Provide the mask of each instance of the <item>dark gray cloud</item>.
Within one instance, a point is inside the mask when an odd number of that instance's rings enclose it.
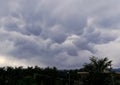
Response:
[[[3,65],[10,65],[12,64],[8,63],[9,64],[5,63],[7,61],[11,59],[11,62],[15,63],[11,65],[14,65],[37,65],[35,64],[42,66],[56,66],[60,68],[74,68],[81,67],[83,63],[88,61],[88,57],[92,56],[93,55],[102,56],[100,55],[105,56],[107,55],[106,50],[107,52],[106,46],[110,48],[114,48],[114,44],[119,42],[119,35],[120,37],[119,30],[120,32],[119,25],[119,13],[120,15],[118,0],[111,0],[107,1],[101,0],[102,1],[88,0],[65,0],[67,1],[54,0],[48,1],[50,0],[19,0],[13,1],[15,0],[10,0],[4,1],[0,0],[0,45],[1,43],[0,50],[0,55],[0,59],[4,60]],[[111,55],[115,55],[114,61],[118,56],[118,52],[113,53],[115,52],[111,53]],[[18,63],[14,61],[19,61],[19,63]],[[108,57],[112,59],[114,58],[110,57]],[[117,65],[118,62],[114,64]]]

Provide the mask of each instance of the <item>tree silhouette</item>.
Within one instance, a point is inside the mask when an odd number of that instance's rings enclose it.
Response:
[[[110,72],[111,66],[112,61],[111,60],[107,60],[109,59],[105,57],[106,58],[97,59],[99,58],[92,56],[94,57],[90,57],[90,63],[84,65],[84,71],[90,72],[88,73],[90,74],[86,76],[83,82],[84,82],[85,85],[110,85],[111,84],[110,79],[111,81],[111,76],[107,73]]]
[[[83,85],[114,85],[111,82],[111,76],[109,74],[111,71],[111,65],[112,61],[111,61],[107,58],[101,58],[101,59],[94,57],[90,57],[90,63],[88,63],[84,64],[84,68],[80,69],[66,70],[59,69],[59,70],[55,67],[53,67],[41,68],[37,66],[24,68],[22,66],[20,67],[0,67],[0,85],[68,85],[69,83],[69,81],[71,85],[79,85],[79,82],[82,77]],[[84,77],[83,77],[77,73],[81,71],[85,71],[90,73]],[[115,76],[117,77],[114,77],[115,81],[115,85],[120,85],[120,82],[119,84],[120,77],[119,76]],[[69,73],[71,75],[68,75],[68,71]]]
[[[106,58],[97,59],[99,58],[92,56],[94,57],[90,57],[90,63],[84,65],[84,69],[86,69],[86,71],[91,72],[97,72],[101,73],[102,71],[102,73],[106,71],[110,71],[111,67],[112,60],[111,62],[111,60],[107,60],[109,59],[105,57]]]

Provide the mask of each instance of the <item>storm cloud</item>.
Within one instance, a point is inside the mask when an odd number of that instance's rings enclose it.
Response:
[[[113,63],[114,67],[118,67],[119,63],[119,52],[120,46],[119,48],[120,42],[120,27],[119,29],[120,18],[119,13],[120,15],[119,5],[120,1],[116,0],[105,0],[107,1],[102,0],[98,1],[94,0],[58,0],[0,0],[0,58],[1,66],[11,65],[14,66],[19,66],[21,65],[26,66],[37,65],[42,67],[51,66],[55,66],[59,68],[80,68],[86,62],[88,62],[90,56],[100,56],[107,57],[113,60]]]

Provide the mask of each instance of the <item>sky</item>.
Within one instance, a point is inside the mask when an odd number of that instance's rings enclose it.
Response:
[[[67,69],[81,68],[85,62],[89,62],[89,57],[94,56],[101,58],[108,57],[108,59],[112,60],[113,67],[120,67],[120,40],[120,4],[119,6],[120,0],[0,0],[0,66],[32,66],[37,65],[41,67],[45,67],[49,66],[52,67],[54,66],[58,68]]]

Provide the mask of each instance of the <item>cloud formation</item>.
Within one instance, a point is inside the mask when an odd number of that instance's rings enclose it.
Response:
[[[116,0],[109,0],[105,1],[103,0],[99,1],[93,0],[66,0],[64,1],[58,0],[9,0],[3,1],[1,0],[0,3],[0,55],[3,57],[0,57],[0,61],[1,61],[6,65],[12,65],[12,64],[5,62],[8,61],[13,62],[15,66],[16,65],[25,65],[23,66],[31,65],[38,65],[43,67],[48,66],[55,66],[59,68],[78,68],[82,66],[85,62],[88,62],[88,58],[95,55],[97,56],[101,56],[105,57],[108,56],[108,58],[113,59],[114,66],[117,67],[119,64],[118,57],[119,59],[119,54],[118,50],[120,49],[119,46],[120,31],[119,26],[120,18],[119,16],[120,12],[119,7],[120,7],[118,3],[120,2],[120,1]]]

